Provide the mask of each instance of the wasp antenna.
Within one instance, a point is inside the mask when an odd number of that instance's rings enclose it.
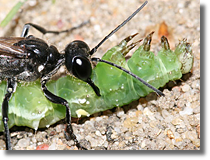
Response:
[[[105,37],[104,38],[100,43],[97,44],[99,45],[97,45],[91,50],[89,54],[92,55],[96,52],[99,47],[110,37],[121,28],[128,22],[142,9],[143,9],[143,8],[148,2],[149,1],[145,1],[135,12],[124,21],[118,26],[113,30]]]
[[[132,76],[138,80],[151,89],[157,93],[157,95],[161,96],[165,96],[163,92],[162,94],[162,92],[151,85],[136,75],[122,67],[115,64],[111,62],[104,60],[103,60],[99,58],[91,58],[92,61],[101,62],[103,62],[113,66],[123,71]]]

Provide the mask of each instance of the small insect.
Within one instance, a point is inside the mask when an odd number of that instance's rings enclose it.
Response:
[[[4,127],[4,131],[6,139],[6,150],[12,150],[8,121],[9,121],[8,113],[9,109],[9,101],[16,90],[18,81],[32,82],[40,78],[41,80],[41,88],[46,98],[53,103],[58,104],[65,106],[66,114],[66,118],[67,126],[65,134],[67,139],[73,139],[76,145],[80,149],[86,149],[78,141],[73,131],[71,123],[71,112],[68,101],[52,93],[45,85],[58,70],[61,66],[65,65],[68,71],[74,76],[90,85],[93,90],[99,98],[103,93],[101,93],[99,87],[95,84],[91,78],[92,70],[91,61],[102,62],[117,68],[128,74],[132,76],[148,87],[155,91],[159,95],[164,95],[163,93],[139,77],[128,70],[118,65],[108,61],[98,58],[90,58],[104,42],[117,31],[135,16],[147,3],[147,1],[139,8],[121,24],[117,27],[109,34],[97,45],[91,50],[85,42],[81,41],[74,41],[68,44],[65,49],[65,54],[60,54],[54,45],[48,46],[45,41],[42,40],[31,35],[27,37],[30,27],[33,27],[39,31],[44,34],[48,33],[52,33],[57,34],[64,32],[68,32],[74,29],[67,30],[58,32],[56,31],[49,31],[40,26],[35,24],[29,23],[25,25],[22,32],[21,37],[4,37],[0,38],[0,80],[7,80],[7,86],[6,93],[3,99],[2,106],[2,119]]]

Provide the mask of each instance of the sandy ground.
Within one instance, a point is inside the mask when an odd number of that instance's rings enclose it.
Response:
[[[168,25],[167,34],[172,50],[181,39],[186,38],[192,45],[194,60],[194,64],[191,76],[170,90],[164,89],[165,96],[152,101],[150,96],[141,99],[126,106],[121,109],[93,115],[92,117],[77,124],[77,120],[73,125],[76,134],[83,145],[89,149],[112,150],[200,150],[200,5],[198,0],[186,0],[178,1],[164,0],[160,1],[154,0],[150,0],[147,6],[130,22],[107,41],[98,51],[96,55],[100,57],[105,51],[118,43],[127,36],[137,32],[139,37],[144,38],[147,33],[154,30],[153,44],[151,50],[157,53],[160,45],[158,32],[160,24],[164,22]],[[92,49],[99,41],[133,12],[143,1],[132,0],[128,1],[120,0],[107,1],[101,0],[90,1],[84,0],[80,1],[70,0],[55,1],[54,5],[50,0],[48,1],[28,1],[22,8],[21,12],[4,28],[0,28],[0,36],[20,36],[23,27],[25,23],[30,22],[41,25],[51,30],[60,30],[70,28],[90,19],[90,24],[69,34],[55,35],[48,35],[43,38],[51,44],[55,44],[59,50],[64,49],[65,45],[73,40],[78,39],[84,40]],[[63,132],[63,121],[45,130],[38,130],[35,134],[34,130],[27,128],[16,128],[12,130],[12,135],[13,149],[20,150],[28,149],[33,150],[44,143],[47,149],[58,149],[62,150],[67,149],[77,149],[71,141],[67,142],[64,137]],[[5,0],[0,0],[0,22],[10,9],[17,1],[15,0],[9,3]],[[4,143],[2,134],[0,137],[0,149],[5,149]],[[30,30],[30,34],[42,37],[42,35],[34,30]],[[111,132],[112,141],[107,140],[106,135],[107,131]],[[134,122],[137,116],[141,119],[141,123]]]

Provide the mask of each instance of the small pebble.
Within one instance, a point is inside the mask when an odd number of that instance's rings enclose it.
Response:
[[[180,115],[182,116],[186,115],[190,115],[193,114],[193,109],[189,107],[186,107],[184,110],[179,112]]]
[[[42,145],[38,145],[36,148],[36,150],[48,150],[49,149],[49,145],[47,144],[40,144]]]
[[[120,117],[121,117],[125,114],[123,109],[119,109],[117,112],[117,116]]]
[[[63,128],[63,124],[60,124],[56,126],[56,132],[60,133],[61,131],[62,133],[64,126]]]
[[[30,138],[22,138],[24,139],[20,139],[18,142],[18,146],[21,147],[25,147],[29,146],[30,140]]]
[[[192,88],[187,84],[185,84],[185,85],[181,87],[183,92],[187,92]]]
[[[180,118],[176,118],[174,119],[170,122],[174,125],[179,125],[180,124],[182,120]]]
[[[150,111],[148,107],[143,110],[143,114],[148,116],[151,120],[155,120],[154,115],[154,113]]]
[[[6,149],[6,145],[4,141],[1,139],[0,140],[0,150],[5,150]]]

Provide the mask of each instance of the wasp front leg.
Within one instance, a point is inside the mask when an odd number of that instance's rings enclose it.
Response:
[[[14,93],[16,89],[17,84],[15,80],[11,78],[10,77],[7,81],[7,93],[5,95],[2,105],[2,119],[4,126],[4,132],[6,139],[6,149],[8,150],[12,150],[11,141],[11,139],[9,130],[8,121],[9,121],[8,114],[8,110],[9,106],[8,104],[10,99],[12,95],[12,93]]]
[[[41,87],[43,91],[46,98],[50,101],[54,103],[64,105],[66,108],[66,121],[67,125],[66,132],[68,134],[65,134],[67,140],[72,139],[75,143],[76,145],[79,149],[88,150],[80,144],[77,139],[73,131],[73,129],[71,123],[71,112],[68,102],[64,99],[55,95],[48,90],[46,86],[47,80],[45,76],[43,79],[42,77],[41,83]]]

